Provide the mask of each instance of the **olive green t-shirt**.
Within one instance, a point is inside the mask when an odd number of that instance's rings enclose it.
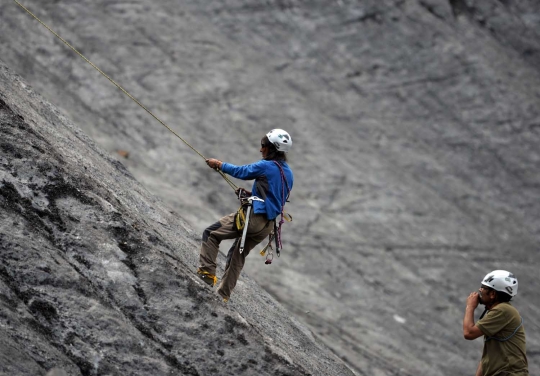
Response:
[[[500,303],[486,313],[484,317],[475,324],[484,335],[484,345],[482,359],[481,358],[483,376],[507,375],[528,375],[528,365],[526,355],[526,346],[524,326],[521,317],[516,309],[509,303]]]

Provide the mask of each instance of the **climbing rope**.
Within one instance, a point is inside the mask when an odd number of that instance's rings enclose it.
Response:
[[[72,50],[89,64],[131,99],[162,125],[166,128],[195,152],[204,159],[208,159],[197,150],[159,118],[116,82],[82,54],[69,43],[42,21],[38,17],[16,0],[13,1],[40,23],[49,31],[64,43],[68,47]],[[216,169],[232,188],[236,191],[239,188],[220,170]]]
[[[490,337],[485,337],[485,342],[492,339],[496,340],[500,342],[504,342],[509,340],[510,339],[516,334],[519,329],[523,324],[523,318],[521,318],[521,320],[520,325],[516,328],[515,329],[512,334],[504,338]]]

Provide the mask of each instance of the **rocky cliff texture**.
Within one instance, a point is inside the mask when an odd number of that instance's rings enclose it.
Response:
[[[290,161],[297,179],[289,209],[295,220],[285,228],[283,257],[269,267],[254,253],[241,280],[249,281],[249,274],[359,374],[470,375],[480,357],[482,341],[467,342],[461,336],[461,320],[466,297],[488,270],[511,269],[521,281],[515,304],[525,318],[531,375],[539,372],[540,347],[536,271],[540,233],[540,69],[540,5],[536,2],[451,0],[387,1],[132,1],[59,1],[47,3],[29,0],[25,4],[206,155],[241,165],[257,159],[260,136],[275,126],[289,130],[295,142]],[[206,225],[237,207],[229,187],[195,154],[60,43],[12,2],[0,4],[0,57],[58,108],[100,146],[94,149],[106,162],[131,175],[162,202],[163,213],[173,210],[186,221],[186,233],[200,234]],[[195,266],[197,235],[191,235],[184,256]],[[150,222],[154,211],[142,208],[137,223]],[[53,190],[38,192],[43,207],[48,207]],[[102,185],[114,196],[120,187],[108,182]],[[230,302],[244,305],[243,289]],[[21,187],[2,185],[22,198]],[[13,222],[3,230],[11,236],[17,232]],[[130,151],[127,159],[117,155],[117,149]],[[171,243],[185,236],[171,231]],[[92,253],[74,245],[80,257]],[[101,171],[102,177],[115,176],[110,169]],[[131,272],[135,286],[142,279]],[[33,300],[25,302],[31,316]],[[134,206],[140,199],[126,200]]]
[[[62,369],[70,375],[152,375],[265,374],[274,375],[353,374],[324,347],[278,303],[246,276],[239,288],[237,302],[226,305],[196,275],[198,238],[182,219],[174,214],[136,182],[123,165],[108,156],[54,107],[44,100],[4,66],[0,64],[0,131],[2,135],[0,146],[0,243],[0,331],[0,373],[7,375],[40,375],[53,368]]]

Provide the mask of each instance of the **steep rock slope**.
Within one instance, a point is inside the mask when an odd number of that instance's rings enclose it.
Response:
[[[538,373],[540,347],[536,269],[540,223],[539,145],[540,141],[539,2],[441,0],[285,1],[228,0],[224,1],[62,1],[46,3],[30,0],[26,4],[209,157],[217,157],[240,165],[256,160],[260,136],[276,125],[288,129],[296,142],[290,156],[297,182],[288,208],[296,220],[286,227],[284,256],[269,268],[254,254],[245,270],[287,307],[305,321],[316,334],[360,374],[454,375],[471,373],[480,357],[481,342],[464,342],[459,327],[465,298],[488,270],[511,269],[522,283],[516,304],[525,317],[532,374]],[[71,53],[12,3],[1,4],[0,49],[3,58],[65,112],[107,151],[128,150],[131,156],[121,161],[138,180],[186,219],[199,233],[219,216],[237,208],[228,186],[193,153]]]
[[[61,368],[70,375],[218,375],[258,374],[281,375],[352,374],[344,364],[313,338],[312,334],[246,276],[238,288],[238,302],[227,305],[195,276],[199,238],[179,216],[171,212],[136,181],[123,165],[112,159],[53,106],[44,100],[0,61],[0,375],[43,375],[51,368]]]

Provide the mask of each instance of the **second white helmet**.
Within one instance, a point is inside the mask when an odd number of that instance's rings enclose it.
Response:
[[[292,145],[292,139],[290,135],[285,131],[281,129],[274,129],[269,132],[266,135],[270,142],[275,146],[278,151],[283,152],[288,152]]]
[[[482,281],[481,284],[494,289],[494,290],[503,292],[508,294],[513,297],[517,295],[518,287],[518,281],[513,274],[507,271],[503,270],[496,270],[487,274]]]

